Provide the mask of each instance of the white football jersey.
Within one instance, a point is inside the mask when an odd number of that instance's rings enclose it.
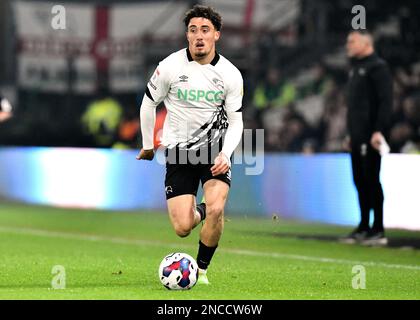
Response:
[[[163,101],[167,110],[163,131],[162,144],[169,148],[177,146],[181,149],[195,150],[208,144],[213,145],[218,142],[228,127],[227,112],[242,111],[243,81],[240,71],[230,62],[218,53],[210,64],[202,65],[193,60],[188,49],[182,49],[172,54],[160,62],[149,82],[146,89],[146,95],[156,103]]]

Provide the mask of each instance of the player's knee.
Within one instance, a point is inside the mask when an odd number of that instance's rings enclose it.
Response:
[[[175,227],[175,231],[178,236],[182,238],[187,237],[191,232],[191,227],[184,225],[178,225],[176,226]]]
[[[177,229],[175,230],[177,235],[182,238],[186,237],[190,234],[191,230],[183,229]]]

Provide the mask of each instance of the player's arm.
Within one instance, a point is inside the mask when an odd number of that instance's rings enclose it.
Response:
[[[154,157],[154,130],[156,118],[156,110],[157,104],[147,96],[147,93],[143,96],[143,100],[140,109],[140,125],[142,136],[142,142],[143,146],[136,158],[138,160],[152,160]]]
[[[231,166],[231,162],[230,159],[234,151],[238,145],[242,137],[243,130],[242,107],[243,85],[243,81],[239,71],[237,78],[229,90],[225,101],[226,105],[227,116],[229,124],[224,140],[222,150],[216,158],[214,166],[212,166],[211,171],[214,176],[228,172]]]
[[[169,84],[168,77],[163,66],[159,65],[147,85],[140,109],[140,124],[142,136],[142,144],[144,145],[136,157],[137,160],[152,160],[154,157],[154,130],[156,118],[156,108],[165,97],[169,90]]]
[[[227,112],[229,126],[226,133],[222,150],[216,158],[215,161],[215,165],[211,169],[213,176],[226,173],[230,169],[231,165],[230,158],[240,141],[242,136],[243,128],[242,112],[239,111],[235,112]]]

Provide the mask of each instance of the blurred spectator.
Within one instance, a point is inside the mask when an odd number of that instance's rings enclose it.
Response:
[[[328,90],[328,88],[331,84],[331,77],[327,73],[325,66],[319,63],[315,64],[309,72],[310,74],[309,79],[299,90],[299,97],[302,98],[312,95],[325,95]]]
[[[413,138],[412,142],[411,140],[405,143],[404,147],[401,149],[401,153],[410,154],[420,154],[420,134],[418,134]]]
[[[390,137],[390,143],[391,151],[394,152],[400,152],[404,145],[407,141],[410,141],[414,134],[414,132],[411,126],[406,122],[403,122],[395,124],[391,130]]]
[[[140,126],[139,121],[138,115],[138,111],[134,112],[129,112],[124,115],[123,119],[119,125],[118,130],[117,138],[117,142],[114,143],[112,147],[118,149],[133,149],[138,148],[138,143],[137,139]]]
[[[17,119],[14,115],[13,108],[10,102],[4,97],[0,96],[0,145],[11,145],[15,144],[16,140],[15,140],[19,135],[19,129],[16,125],[22,123],[17,121]]]
[[[253,97],[253,104],[256,110],[257,118],[261,127],[265,127],[262,119],[263,113],[271,108],[282,108],[295,101],[296,99],[296,90],[293,84],[282,78],[279,70],[275,68],[270,68],[267,72],[266,79],[257,85]]]
[[[411,70],[408,71],[401,67],[400,67],[395,70],[394,75],[395,73],[395,82],[399,84],[402,90],[401,94],[409,94],[417,92],[420,84],[419,81],[417,74],[415,73]]]
[[[411,144],[418,139],[420,131],[420,97],[413,96],[409,96],[404,99],[401,106],[400,110],[394,114],[394,124],[391,130],[390,137],[390,144],[392,152],[403,152],[402,150],[407,143]],[[406,147],[405,150],[409,150]]]
[[[101,147],[111,147],[117,138],[118,130],[117,132],[121,119],[123,110],[121,106],[114,98],[107,96],[105,90],[101,89],[100,90],[98,98],[89,104],[82,116],[81,120],[84,128],[89,136],[91,136],[96,146]]]
[[[0,122],[2,122],[6,121],[12,117],[13,116],[12,107],[9,101],[5,98],[1,96],[0,97]]]
[[[138,137],[140,130],[139,112],[136,106],[136,108],[129,109],[124,116],[124,118],[121,122],[118,129],[118,140],[113,146],[113,148],[124,149],[135,148],[139,148],[139,144]],[[156,118],[154,134],[154,148],[156,149],[160,146],[161,142],[161,135],[164,123],[166,116],[166,109],[163,107],[159,107],[156,113]]]
[[[347,133],[346,119],[347,111],[343,92],[335,85],[325,97],[325,109],[322,117],[320,126],[322,146],[321,151],[324,152],[338,152],[343,151],[343,143]]]
[[[284,124],[280,132],[280,142],[279,146],[278,151],[289,152],[303,152],[305,148],[306,153],[313,153],[308,150],[308,148],[314,149],[313,143],[308,143],[312,136],[310,128],[302,115],[297,112],[295,108],[291,105],[287,110],[287,112],[284,116]]]

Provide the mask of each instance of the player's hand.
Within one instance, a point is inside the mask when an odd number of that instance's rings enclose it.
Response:
[[[215,176],[222,174],[224,174],[228,172],[230,168],[230,161],[224,153],[220,152],[218,156],[215,159],[214,164],[211,168],[212,175]]]
[[[150,161],[153,160],[154,156],[154,149],[148,150],[141,149],[137,156],[136,157],[137,160],[146,160]]]
[[[371,138],[371,142],[370,140],[371,145],[375,150],[380,151],[381,144],[385,141],[384,137],[381,132],[374,132]]]

